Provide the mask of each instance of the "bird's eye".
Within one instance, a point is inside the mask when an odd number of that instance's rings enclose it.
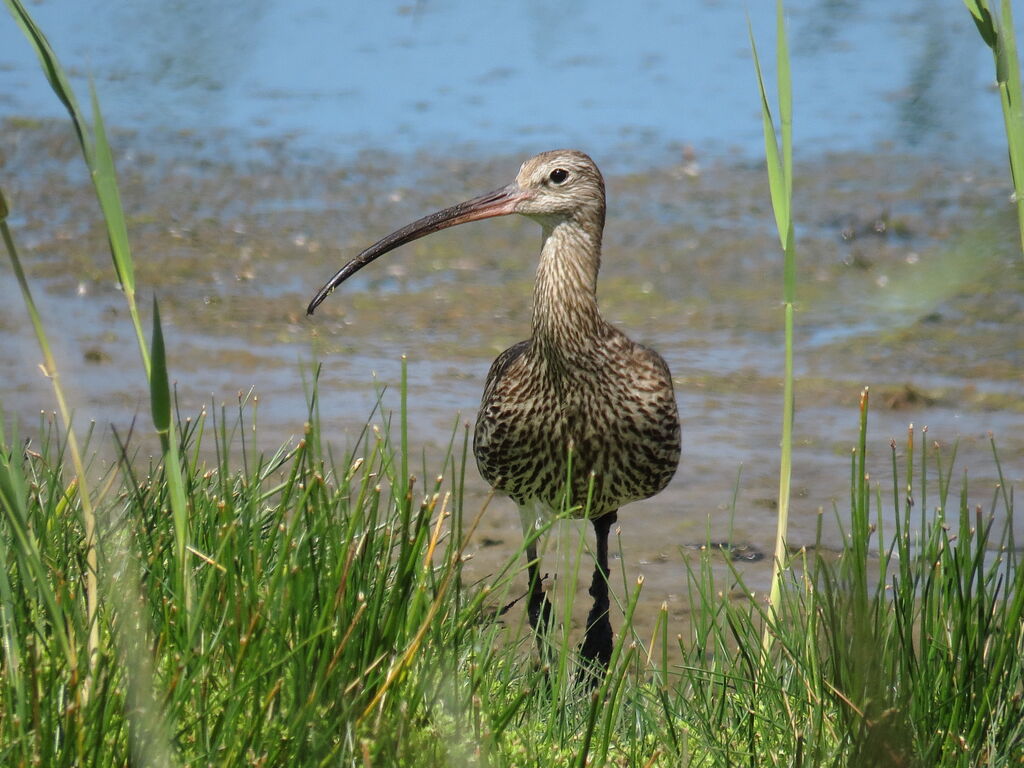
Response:
[[[549,179],[556,184],[561,184],[566,181],[569,175],[566,170],[559,168],[552,171],[549,175]]]

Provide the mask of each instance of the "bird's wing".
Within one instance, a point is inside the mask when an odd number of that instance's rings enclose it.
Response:
[[[486,379],[482,400],[485,402],[489,400],[494,386],[501,378],[507,369],[520,357],[524,354],[530,345],[530,340],[524,340],[507,349],[496,358],[491,366]]]

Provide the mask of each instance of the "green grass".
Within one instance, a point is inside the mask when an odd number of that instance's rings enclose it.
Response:
[[[80,114],[56,58],[17,0],[7,0],[39,52],[48,76],[76,125],[110,234],[114,262],[131,308],[161,456],[146,460],[139,437],[114,433],[110,446],[75,431],[40,317],[23,274],[1,194],[0,228],[62,415],[25,428],[0,417],[0,764],[14,766],[224,765],[288,766],[1015,766],[1024,760],[1024,575],[1013,529],[1013,490],[1000,482],[986,507],[969,505],[966,475],[957,483],[955,457],[932,449],[926,433],[890,446],[891,476],[879,483],[866,477],[868,392],[851,424],[850,504],[832,512],[845,533],[839,554],[817,546],[783,557],[770,603],[733,597],[749,592],[737,571],[722,580],[718,549],[679,554],[693,619],[686,636],[671,638],[667,607],[658,616],[653,647],[631,628],[643,584],[626,585],[611,671],[593,695],[574,687],[575,649],[567,632],[556,633],[552,668],[543,669],[523,621],[496,617],[522,567],[522,552],[509,552],[506,566],[483,584],[465,585],[461,571],[466,544],[483,509],[466,508],[463,496],[469,435],[455,433],[445,454],[424,461],[420,479],[410,474],[404,370],[398,426],[370,429],[342,455],[322,439],[313,377],[304,437],[270,455],[253,453],[248,403],[180,418],[171,398],[158,307],[154,301],[151,340],[146,344],[132,296],[131,263],[113,169],[95,97],[91,129]],[[793,304],[792,220],[785,210],[786,300],[789,323]],[[786,138],[773,188],[792,184]],[[993,467],[1002,478],[994,443]]]
[[[164,467],[140,461],[130,443],[119,447],[121,459],[102,479],[98,504],[99,650],[89,679],[69,661],[88,652],[89,603],[82,587],[88,566],[78,496],[64,463],[65,435],[51,420],[38,424],[29,446],[8,426],[0,437],[0,634],[3,638],[0,761],[4,765],[397,765],[920,765],[1018,765],[1024,751],[1024,571],[1012,529],[1012,491],[996,487],[989,508],[968,508],[965,483],[957,492],[951,458],[926,452],[928,437],[892,448],[892,479],[870,485],[863,475],[864,421],[851,461],[851,507],[840,514],[846,541],[839,555],[814,548],[797,554],[780,585],[777,619],[767,623],[767,605],[730,596],[746,590],[738,572],[724,582],[713,577],[720,553],[681,554],[693,613],[691,635],[669,639],[667,610],[658,619],[661,646],[647,647],[630,629],[641,585],[625,596],[612,672],[594,698],[572,687],[574,649],[568,638],[558,637],[560,666],[546,678],[522,623],[493,617],[522,558],[510,550],[508,567],[483,586],[466,587],[461,577],[462,549],[480,510],[463,510],[460,489],[468,447],[462,435],[430,471],[431,483],[401,479],[400,434],[369,430],[352,452],[331,458],[313,408],[303,440],[270,456],[248,454],[239,442],[249,416],[244,406],[235,414],[201,415],[180,425],[192,537],[187,564],[194,597],[185,617]],[[884,510],[898,525],[883,539],[875,528]],[[775,633],[771,651],[761,652],[764,627]]]

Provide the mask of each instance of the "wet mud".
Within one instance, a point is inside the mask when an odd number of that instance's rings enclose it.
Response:
[[[339,265],[374,240],[422,214],[508,182],[524,158],[368,153],[345,165],[291,159],[284,144],[271,142],[237,151],[226,138],[173,137],[157,148],[131,133],[114,136],[121,185],[137,267],[138,297],[147,317],[153,293],[159,298],[180,410],[184,415],[255,400],[256,444],[268,450],[303,433],[309,385],[319,364],[318,408],[325,434],[341,455],[355,450],[366,423],[383,424],[382,412],[397,410],[401,355],[408,359],[412,465],[434,475],[452,435],[460,449],[463,423],[472,421],[490,360],[528,333],[539,233],[531,221],[504,219],[455,228],[409,245],[359,273],[308,319],[306,301]],[[826,548],[841,544],[834,508],[845,518],[860,390],[870,385],[869,464],[884,500],[892,497],[890,439],[901,458],[909,423],[947,462],[956,450],[955,477],[968,474],[971,503],[989,509],[997,477],[989,440],[994,434],[1007,483],[1024,480],[1024,276],[1006,170],[878,151],[817,157],[796,167],[795,206],[799,257],[795,355],[798,376],[790,548],[813,545],[820,515]],[[724,592],[761,595],[767,587],[775,527],[782,386],[782,264],[762,167],[738,156],[702,156],[699,149],[665,149],[662,162],[608,177],[609,208],[599,298],[604,315],[634,338],[658,349],[671,366],[683,421],[684,453],[679,472],[665,493],[622,510],[612,538],[614,592],[621,602],[644,576],[637,632],[647,642],[662,602],[668,606],[671,636],[684,631],[689,607],[685,568],[710,541]],[[138,416],[137,439],[147,446],[148,397],[122,295],[115,281],[95,200],[67,127],[46,122],[7,119],[0,131],[0,180],[12,211],[9,219],[76,407],[78,423],[97,421],[99,450],[109,425],[125,428]],[[0,263],[2,408],[29,433],[53,402],[8,262]],[[521,545],[518,517],[510,501],[494,498],[476,529],[466,565],[467,580],[490,583]],[[591,561],[572,564],[588,525],[568,520],[551,537],[544,567],[556,597],[578,570],[580,617],[585,614]],[[469,459],[465,505],[467,518],[483,506],[489,493]],[[732,567],[745,577],[745,589],[733,584]],[[507,593],[524,588],[520,574]]]

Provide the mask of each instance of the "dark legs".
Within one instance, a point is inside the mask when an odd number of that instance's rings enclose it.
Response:
[[[527,542],[526,549],[528,580],[528,595],[527,614],[530,625],[535,634],[542,661],[547,664],[550,655],[547,637],[552,626],[552,606],[542,588],[542,578],[539,571],[539,562],[536,543],[538,518],[539,514],[536,504],[520,505],[519,512],[524,538]]]
[[[548,599],[542,587],[542,579],[539,573],[538,555],[535,543],[531,543],[527,547],[529,589],[527,611],[528,619],[531,627],[535,633],[542,660],[547,661],[549,654],[547,637],[552,627],[552,604]]]
[[[596,563],[589,592],[595,601],[588,617],[584,640],[580,649],[585,668],[580,681],[592,686],[599,682],[599,677],[608,667],[612,656],[613,636],[609,615],[610,606],[608,580],[609,575],[608,556],[608,538],[610,529],[617,519],[617,512],[613,511],[593,520],[596,537]]]
[[[596,537],[596,561],[589,593],[594,601],[587,620],[584,640],[580,647],[584,668],[577,682],[590,687],[597,685],[610,663],[613,645],[613,635],[609,614],[610,605],[609,590],[608,540],[611,527],[617,520],[617,510],[592,520]],[[536,544],[532,542],[526,546],[529,584],[527,614],[530,626],[534,630],[542,662],[546,664],[551,661],[551,651],[547,637],[553,625],[552,606],[542,587]],[[527,508],[520,508],[524,533],[529,541],[534,519]]]

